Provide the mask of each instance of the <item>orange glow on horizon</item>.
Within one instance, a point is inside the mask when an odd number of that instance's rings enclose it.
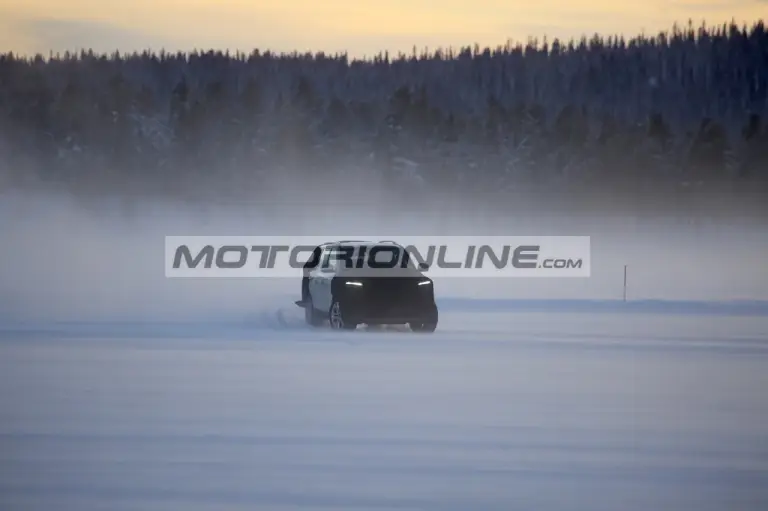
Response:
[[[563,0],[478,0],[471,2],[452,0],[392,0],[376,3],[366,0],[328,0],[321,2],[306,0],[284,0],[266,4],[244,0],[72,0],[65,2],[54,0],[0,0],[0,43],[2,50],[28,54],[92,48],[96,51],[159,49],[176,50],[207,49],[298,51],[346,51],[353,56],[371,55],[380,51],[409,53],[412,47],[457,47],[469,45],[496,46],[510,39],[525,41],[529,36],[568,39],[596,33],[634,35],[644,32],[650,34],[669,29],[673,23],[686,24],[690,18],[697,27],[704,20],[711,25],[734,21],[751,24],[765,12],[766,2],[759,0],[649,0],[643,3],[619,3],[612,0],[585,0],[578,2]]]

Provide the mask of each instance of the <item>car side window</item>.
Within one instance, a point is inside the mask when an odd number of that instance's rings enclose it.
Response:
[[[323,268],[327,267],[331,269],[335,274],[337,271],[338,261],[336,257],[338,250],[336,245],[331,245],[324,248],[319,261],[319,268]]]

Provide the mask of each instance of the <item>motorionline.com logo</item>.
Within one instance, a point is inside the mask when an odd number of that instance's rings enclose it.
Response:
[[[293,277],[314,271],[327,274],[350,272],[360,276],[390,276],[397,272],[404,274],[415,271],[428,272],[435,277],[590,277],[590,238],[586,236],[543,236],[539,237],[471,236],[331,237],[307,236],[167,236],[165,245],[166,277]]]

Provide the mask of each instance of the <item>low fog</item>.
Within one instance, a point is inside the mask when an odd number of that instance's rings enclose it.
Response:
[[[591,278],[437,279],[437,298],[458,297],[557,299],[622,299],[623,265],[628,265],[628,299],[715,300],[743,300],[768,299],[768,283],[763,264],[768,241],[762,218],[732,216],[711,220],[631,214],[617,205],[590,213],[569,211],[551,200],[534,196],[517,199],[515,211],[521,211],[521,199],[531,206],[527,215],[499,212],[505,209],[426,194],[401,200],[380,196],[368,189],[310,188],[274,189],[274,203],[235,201],[223,196],[216,200],[186,200],[113,196],[89,199],[42,187],[5,190],[0,196],[0,230],[5,249],[0,274],[0,314],[5,321],[81,321],[85,320],[166,321],[190,321],[256,317],[265,311],[291,306],[299,292],[299,279],[205,279],[169,279],[164,276],[164,237],[170,235],[320,235],[332,240],[374,233],[387,240],[400,235],[479,234],[521,236],[554,235],[591,235]]]

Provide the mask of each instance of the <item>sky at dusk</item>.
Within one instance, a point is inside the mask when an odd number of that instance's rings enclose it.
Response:
[[[670,28],[674,21],[684,25],[691,18],[696,26],[703,21],[713,25],[733,20],[750,24],[768,14],[768,0],[646,0],[635,2],[608,0],[385,0],[285,0],[274,2],[253,0],[0,0],[0,51],[28,54],[91,48],[98,52],[142,50],[238,49],[248,52],[254,49],[281,51],[346,51],[355,58],[374,54],[381,50],[410,52],[412,46],[433,48],[474,44],[495,46],[509,39],[524,41],[529,36],[566,39],[592,33],[634,35],[644,31],[647,35]]]

